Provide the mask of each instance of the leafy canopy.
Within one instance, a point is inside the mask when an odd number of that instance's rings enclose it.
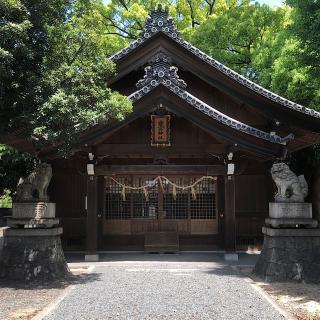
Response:
[[[47,1],[19,0],[2,0],[0,4],[0,71],[0,99],[1,133],[15,130],[23,126],[30,133],[37,137],[43,143],[56,143],[63,142],[61,150],[68,154],[73,143],[77,141],[78,134],[89,126],[103,120],[116,119],[122,119],[131,109],[130,101],[116,92],[112,92],[107,86],[107,81],[115,72],[113,63],[108,60],[108,56],[123,45],[122,40],[104,32],[103,17],[101,13],[103,5],[100,1],[70,0]]]

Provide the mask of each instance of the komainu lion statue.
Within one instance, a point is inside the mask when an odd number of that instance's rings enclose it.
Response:
[[[51,165],[44,163],[37,166],[34,171],[29,174],[26,178],[20,178],[17,186],[16,201],[49,201],[49,198],[47,194],[47,189],[50,183],[52,176],[52,170]]]
[[[275,202],[304,202],[304,198],[308,195],[308,185],[305,179],[304,175],[297,176],[294,172],[292,172],[287,164],[283,163],[274,163],[271,169],[271,174],[274,181],[276,185],[278,190],[275,196]]]

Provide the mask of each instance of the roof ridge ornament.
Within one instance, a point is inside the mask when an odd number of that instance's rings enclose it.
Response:
[[[146,23],[143,31],[142,32],[142,36],[147,39],[148,38],[153,34],[161,31],[163,32],[171,35],[171,37],[175,38],[179,36],[179,33],[172,18],[170,17],[169,16],[169,9],[166,5],[165,9],[162,9],[162,5],[160,4],[159,3],[157,9],[151,11],[150,17],[146,20]]]
[[[129,44],[128,46],[114,54],[110,59],[115,61],[119,60],[126,55],[157,33],[162,32],[166,34],[170,37],[178,42],[183,43],[184,40],[181,37],[173,20],[169,15],[169,10],[166,6],[164,10],[161,4],[158,4],[158,7],[154,10],[151,11],[150,16],[146,19],[145,25],[138,38]]]
[[[149,86],[154,87],[160,84],[167,86],[173,85],[183,89],[187,87],[186,83],[181,79],[179,77],[178,73],[178,68],[172,65],[172,61],[170,57],[163,52],[159,52],[150,59],[148,65],[145,69],[145,74],[143,79],[139,80],[136,86],[139,88],[145,88],[146,91]]]

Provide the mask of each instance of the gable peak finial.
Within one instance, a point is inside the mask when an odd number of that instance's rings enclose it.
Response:
[[[169,9],[167,6],[163,9],[163,5],[159,3],[156,9],[151,11],[149,17],[146,21],[146,23],[141,35],[139,36],[143,39],[146,39],[151,37],[151,35],[156,33],[158,32],[162,32],[166,34],[175,39],[179,37],[179,32],[178,32],[173,20],[169,15]]]
[[[156,9],[154,10],[155,12],[160,11],[164,12],[169,13],[169,7],[166,5],[164,8],[164,10],[161,3],[158,3],[158,5]]]

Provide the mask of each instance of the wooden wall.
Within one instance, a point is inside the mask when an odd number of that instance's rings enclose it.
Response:
[[[261,229],[265,219],[268,215],[268,192],[267,179],[266,175],[241,175],[236,177],[236,227],[237,237],[248,238],[261,237]]]
[[[172,147],[168,148],[154,149],[147,155],[134,155],[132,151],[136,145],[150,147],[150,117],[148,116],[137,120],[122,128],[102,142],[101,145],[112,146],[114,155],[99,159],[99,163],[104,161],[108,164],[114,165],[125,164],[140,164],[145,165],[152,164],[153,156],[160,152],[165,154],[166,150],[173,150],[179,146],[184,146],[177,155],[169,159],[169,163],[177,165],[215,164],[222,160],[209,154],[206,149],[197,154],[189,154],[193,146],[224,145],[203,130],[186,120],[175,116],[172,117]],[[52,201],[57,203],[57,215],[64,229],[63,240],[64,247],[73,250],[83,250],[85,245],[86,227],[86,212],[85,208],[86,182],[87,177],[85,167],[87,160],[87,155],[78,153],[72,160],[58,160],[53,162],[53,176],[49,192]],[[236,196],[236,229],[238,238],[252,238],[261,236],[261,228],[268,211],[268,203],[270,190],[266,164],[250,158],[244,162],[241,174],[236,176],[235,182]],[[112,233],[107,234],[103,233],[103,225],[101,217],[99,221],[100,239],[100,248],[105,250],[116,249],[130,249],[129,244],[132,249],[140,248],[144,238],[137,236],[115,237]],[[192,246],[203,242],[204,249],[213,249],[218,244],[223,245],[216,235],[209,237],[182,236],[183,248],[192,248]],[[122,147],[121,156],[117,155],[116,147],[122,145],[129,146],[127,155]],[[165,175],[165,164],[161,169]],[[223,227],[219,229],[221,235],[223,231]],[[109,147],[105,150],[112,150]]]
[[[86,176],[85,174],[74,171],[68,169],[54,168],[52,180],[50,187],[49,193],[51,201],[56,203],[56,214],[60,221],[60,224],[63,228],[62,242],[64,246],[71,250],[83,250],[85,243],[86,212],[85,207],[86,185]]]

